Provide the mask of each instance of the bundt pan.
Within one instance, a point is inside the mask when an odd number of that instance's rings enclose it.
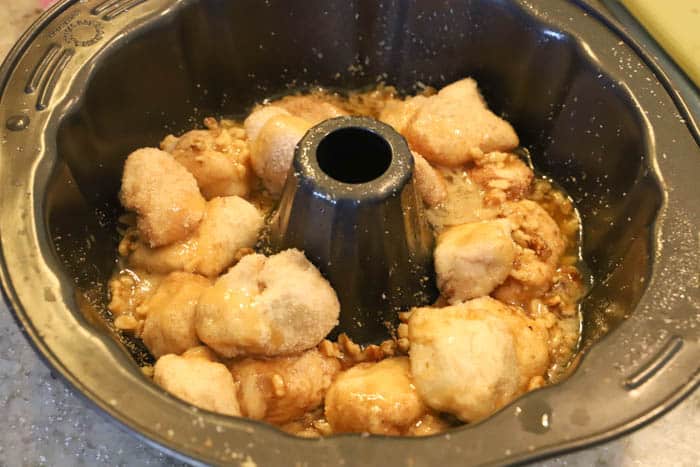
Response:
[[[47,363],[93,404],[136,435],[181,459],[216,464],[250,460],[260,465],[370,465],[494,464],[526,461],[585,446],[625,433],[654,419],[694,389],[700,380],[698,252],[700,148],[697,131],[661,70],[605,14],[588,3],[556,0],[367,1],[199,0],[63,0],[46,13],[21,39],[0,70],[0,221],[3,288],[19,324]],[[581,213],[584,228],[582,253],[596,282],[582,304],[585,321],[578,368],[562,383],[529,393],[485,421],[422,439],[348,435],[309,440],[290,436],[269,425],[197,410],[167,394],[143,376],[137,363],[147,357],[136,343],[117,338],[105,317],[106,283],[115,266],[117,195],[123,160],[132,149],[155,144],[164,134],[193,128],[205,116],[240,116],[265,97],[315,85],[341,89],[357,88],[384,81],[408,93],[423,84],[438,87],[468,75],[477,79],[490,106],[513,123],[538,168],[568,190]]]

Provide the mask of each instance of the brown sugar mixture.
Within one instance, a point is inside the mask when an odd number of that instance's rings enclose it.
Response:
[[[114,326],[141,339],[157,362],[144,372],[168,392],[203,409],[265,421],[304,437],[350,432],[418,436],[441,432],[456,424],[480,421],[527,391],[555,382],[567,371],[577,350],[581,321],[578,303],[585,290],[579,263],[580,220],[568,196],[531,168],[512,126],[489,110],[473,79],[466,78],[441,89],[402,99],[391,86],[342,95],[321,90],[288,96],[255,107],[243,122],[205,118],[205,129],[165,137],[158,148],[140,148],[129,155],[124,167],[120,200],[128,212],[121,219],[124,229],[119,249],[120,267],[109,285]],[[362,348],[342,333],[335,343],[325,339],[338,321],[340,306],[334,289],[302,252],[292,249],[268,256],[254,250],[266,221],[283,187],[297,142],[316,123],[342,115],[366,115],[390,124],[407,139],[415,160],[414,181],[437,239],[433,258],[440,297],[434,305],[402,311],[394,339]]]

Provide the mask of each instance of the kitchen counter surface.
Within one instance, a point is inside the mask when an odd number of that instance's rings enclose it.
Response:
[[[116,424],[97,412],[92,406],[52,373],[40,359],[21,332],[6,305],[0,301],[0,417],[3,421],[0,431],[0,466],[41,465],[63,466],[86,465],[179,465],[181,464],[122,430]],[[538,466],[697,466],[700,462],[700,393],[697,391],[671,412],[652,424],[623,438],[592,448],[540,462]],[[14,42],[39,13],[37,0],[0,1],[0,60],[4,57]]]

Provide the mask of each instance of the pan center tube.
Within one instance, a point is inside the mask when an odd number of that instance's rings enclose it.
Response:
[[[432,303],[437,297],[432,255],[434,239],[424,215],[422,201],[413,183],[413,158],[404,138],[389,126],[373,119],[362,117],[339,117],[321,123],[309,130],[296,147],[294,159],[278,207],[270,222],[270,246],[276,251],[298,247],[318,267],[336,291],[341,307],[339,323],[331,338],[344,331],[358,344],[378,343],[393,336],[398,322],[397,312]]]
[[[371,182],[385,173],[390,166],[392,161],[391,147],[382,136],[365,128],[351,127],[336,129],[325,136],[318,145],[316,155],[319,167],[327,175],[340,182],[352,184],[359,184]]]

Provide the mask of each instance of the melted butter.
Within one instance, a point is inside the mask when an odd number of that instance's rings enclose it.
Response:
[[[445,201],[433,208],[427,210],[426,215],[434,230],[438,233],[451,226],[495,218],[497,210],[483,206],[483,197],[481,191],[470,178],[465,170],[461,168],[450,168],[438,167],[437,169],[446,181],[447,195]]]

